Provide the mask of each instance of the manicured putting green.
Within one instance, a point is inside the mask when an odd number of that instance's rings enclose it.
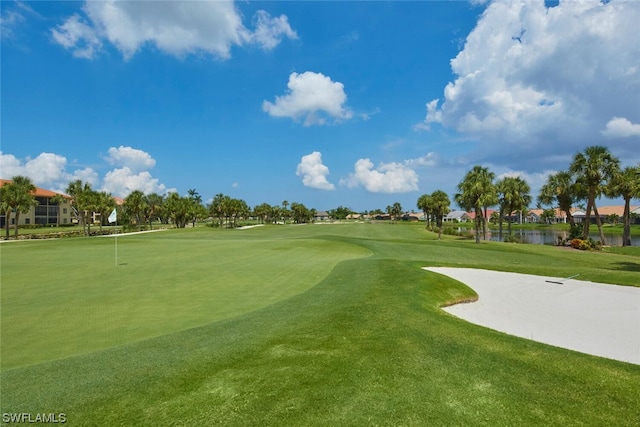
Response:
[[[285,240],[273,235],[262,238],[259,230],[233,230],[221,233],[208,229],[189,233],[171,231],[118,237],[118,265],[115,264],[115,242],[113,238],[74,239],[6,244],[2,247],[2,367],[6,368],[36,363],[110,347],[141,339],[177,331],[249,312],[272,304],[306,290],[324,278],[339,261],[371,254],[361,247],[337,241],[302,239]],[[231,232],[245,234],[233,236]]]

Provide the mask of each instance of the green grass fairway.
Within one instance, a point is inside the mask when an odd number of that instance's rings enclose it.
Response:
[[[127,425],[319,425],[640,425],[640,366],[590,356],[510,336],[464,322],[438,309],[439,305],[473,296],[471,289],[443,276],[419,269],[423,266],[464,266],[563,277],[579,273],[581,279],[635,286],[640,285],[640,257],[630,254],[584,252],[553,247],[486,242],[479,244],[446,236],[440,241],[419,226],[399,224],[349,224],[339,225],[271,226],[242,230],[187,229],[120,237],[118,243],[119,266],[114,265],[114,238],[88,238],[1,244],[1,413],[64,413],[69,426]]]
[[[72,239],[5,244],[2,248],[2,367],[7,368],[36,363],[110,347],[142,339],[182,330],[256,310],[306,290],[324,278],[339,261],[371,254],[365,248],[329,240],[290,239],[286,241],[273,233],[265,238],[246,239],[239,235],[250,230],[236,230],[232,233],[197,233],[171,231],[118,237],[118,265],[115,264],[115,238]]]

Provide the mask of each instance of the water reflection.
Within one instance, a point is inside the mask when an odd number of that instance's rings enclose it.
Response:
[[[559,238],[563,240],[569,238],[569,232],[567,231],[548,229],[538,229],[534,230],[526,229],[512,229],[512,235],[516,237],[523,243],[551,245],[556,245]],[[609,246],[622,246],[622,234],[616,234],[604,233],[606,244]],[[499,230],[491,230],[488,234],[488,239],[495,241],[499,241]],[[635,236],[631,235],[631,242],[632,246],[640,246],[640,236]],[[591,233],[591,238],[596,241],[600,240],[599,234],[597,233]],[[505,227],[503,231],[503,240],[509,235]],[[473,232],[474,229],[469,230]]]

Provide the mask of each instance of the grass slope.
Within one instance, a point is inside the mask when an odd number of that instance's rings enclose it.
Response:
[[[339,242],[298,238],[286,240],[273,236],[249,239],[228,232],[218,233],[189,230],[185,233],[176,231],[141,235],[123,236],[118,239],[119,265],[115,265],[115,242],[113,238],[67,239],[56,241],[12,243],[2,247],[2,368],[31,364],[104,348],[205,324],[258,309],[308,289],[328,274],[337,262],[350,258],[370,255],[364,248]]]
[[[311,287],[250,311],[239,303],[234,315],[196,327],[131,341],[105,349],[2,371],[2,412],[65,412],[69,425],[396,425],[638,425],[640,421],[640,366],[598,358],[520,339],[466,323],[439,310],[439,304],[473,295],[469,289],[451,279],[419,269],[425,265],[467,266],[563,276],[578,270],[589,279],[637,286],[639,259],[630,256],[572,251],[530,245],[480,244],[451,239],[438,241],[418,227],[358,224],[329,226],[271,227],[217,234],[210,230],[163,235],[162,239],[191,240],[194,255],[212,248],[201,242],[212,239],[221,244],[244,245],[248,261],[253,249],[268,244],[297,247],[296,252],[307,254],[316,246],[349,253]],[[132,250],[160,244],[158,234],[130,242]],[[4,299],[6,250],[3,246],[3,357],[5,304]],[[91,296],[66,295],[78,305]],[[298,271],[292,281],[305,280],[305,274]],[[251,261],[241,274],[252,274]],[[164,303],[169,305],[173,294],[166,294]],[[131,289],[131,299],[141,296]]]

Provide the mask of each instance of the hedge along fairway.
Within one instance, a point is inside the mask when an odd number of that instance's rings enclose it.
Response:
[[[139,262],[147,262],[158,239],[193,248],[192,256],[198,258],[201,251],[210,250],[209,239],[220,246],[244,245],[248,250],[236,253],[252,260],[257,254],[300,252],[309,255],[320,247],[350,254],[346,259],[333,261],[332,267],[311,286],[259,308],[247,309],[196,327],[166,333],[64,358],[2,370],[2,412],[65,412],[69,425],[390,425],[639,425],[640,366],[594,357],[520,339],[466,323],[439,310],[439,304],[473,295],[468,288],[446,277],[420,270],[423,265],[468,266],[562,276],[579,268],[591,281],[601,275],[613,283],[637,284],[638,257],[577,252],[530,245],[480,244],[447,238],[441,242],[418,226],[357,224],[328,226],[274,227],[246,230],[194,230],[158,233],[131,240],[130,248],[147,247],[147,256],[140,255]],[[304,281],[309,269],[305,268],[290,280]],[[92,295],[81,293],[75,296],[78,307]],[[6,246],[2,246],[3,288],[5,280]],[[264,243],[272,251],[252,252]],[[4,338],[4,295],[3,291],[3,342]]]

